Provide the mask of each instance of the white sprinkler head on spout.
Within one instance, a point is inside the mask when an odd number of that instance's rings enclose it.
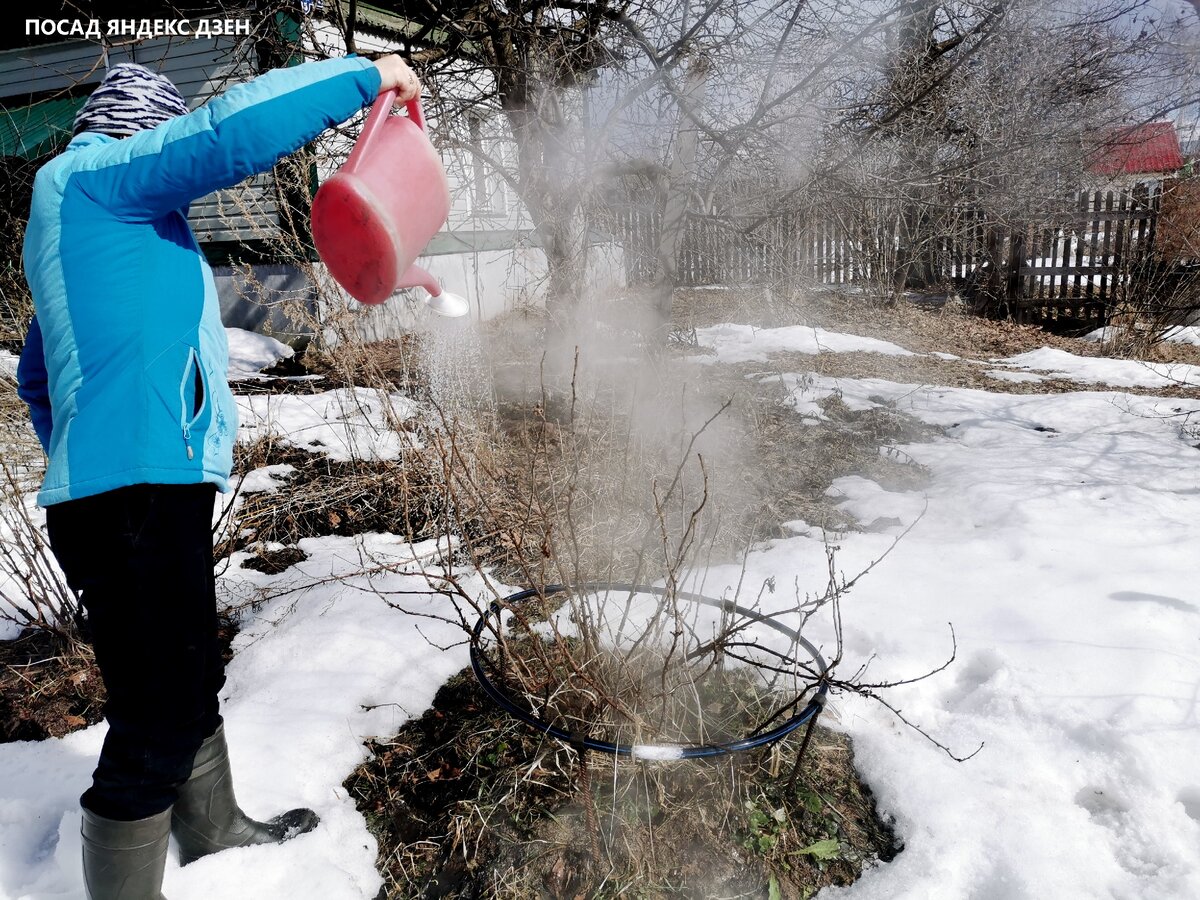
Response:
[[[468,301],[459,295],[443,290],[436,294],[431,293],[426,300],[426,305],[433,311],[443,316],[450,317],[461,317],[467,315],[470,309]]]

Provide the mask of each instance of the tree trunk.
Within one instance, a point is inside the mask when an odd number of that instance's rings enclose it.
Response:
[[[552,322],[561,329],[573,330],[577,327],[576,318],[587,270],[588,254],[588,229],[585,217],[577,208],[571,215],[546,216],[538,230],[546,257],[548,274],[546,308]]]
[[[652,290],[652,299],[658,318],[658,330],[663,333],[669,330],[672,313],[672,292],[679,282],[678,263],[686,231],[689,203],[692,193],[698,145],[698,130],[690,118],[703,102],[707,84],[708,62],[701,57],[694,59],[687,72],[680,108],[673,153],[667,177],[663,217],[656,249],[657,275]]]
[[[587,198],[588,194],[587,173],[580,171],[578,154],[571,145],[573,135],[558,107],[560,99],[553,88],[545,88],[546,94],[528,100],[523,106],[505,109],[517,148],[518,194],[529,213],[546,257],[547,277],[546,307],[553,325],[560,331],[572,329],[587,267],[588,245]]]
[[[916,107],[908,109],[935,76],[933,69],[937,59],[934,52],[937,11],[941,0],[905,0],[900,5],[901,20],[892,65],[890,92],[896,109],[894,121],[898,136],[911,144],[902,151],[904,158],[902,175],[925,173],[937,167],[922,137],[927,124],[924,111]],[[932,246],[933,225],[925,204],[926,188],[916,188],[905,198],[900,224],[900,238],[892,280],[893,293],[898,299],[906,289],[928,287],[937,278]]]

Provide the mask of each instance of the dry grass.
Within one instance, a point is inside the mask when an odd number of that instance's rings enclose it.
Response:
[[[401,535],[413,542],[432,537],[445,527],[445,506],[440,483],[435,476],[434,460],[428,452],[414,451],[397,460],[340,462],[266,437],[252,444],[235,447],[235,472],[245,473],[270,465],[284,464],[294,467],[283,479],[279,491],[244,493],[224,540],[215,548],[218,558],[251,545],[274,543],[294,545],[304,538],[331,535],[349,535],[380,531]]]
[[[5,373],[0,371],[0,444],[3,448],[4,459],[9,468],[28,477],[31,487],[35,487],[44,463],[43,454],[30,422],[29,409],[18,395],[16,380]]]
[[[416,335],[407,334],[399,338],[368,342],[347,341],[332,350],[311,348],[303,355],[302,362],[308,373],[324,376],[324,388],[357,385],[401,390],[418,399],[428,398],[428,377],[421,367],[421,351],[420,340]]]

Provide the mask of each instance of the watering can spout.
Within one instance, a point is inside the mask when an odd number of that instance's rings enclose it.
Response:
[[[423,287],[431,294],[435,295],[441,292],[441,288],[436,278],[421,266],[414,264],[408,267],[400,278],[396,289]]]
[[[442,289],[441,285],[433,275],[420,266],[413,264],[402,275],[397,288],[423,287],[429,294],[425,304],[433,311],[446,317],[460,317],[469,313],[469,303],[465,298]]]

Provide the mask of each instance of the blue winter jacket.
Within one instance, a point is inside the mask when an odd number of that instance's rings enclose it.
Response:
[[[212,274],[185,219],[189,202],[261,171],[374,100],[381,84],[377,68],[369,61],[352,57],[275,70],[232,88],[194,112],[122,139],[85,131],[37,173],[24,247],[24,268],[37,310],[18,367],[19,388],[49,461],[38,502],[45,506],[138,483],[172,484],[210,482],[227,491],[238,413],[226,380],[228,349]]]

